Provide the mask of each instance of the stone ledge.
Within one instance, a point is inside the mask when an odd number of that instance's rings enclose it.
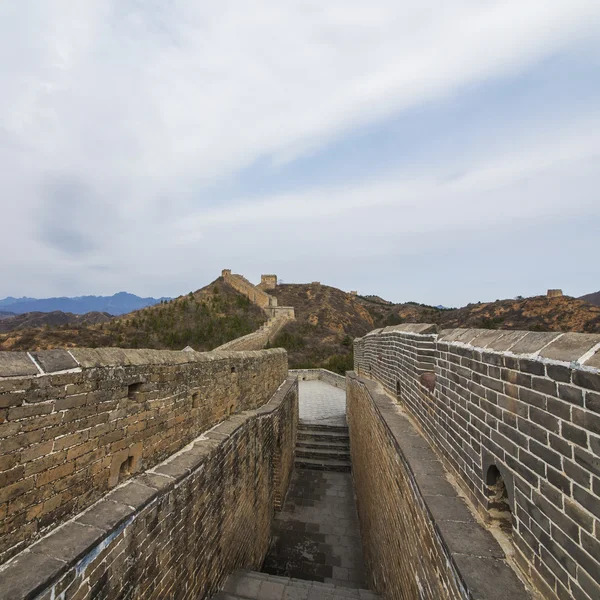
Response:
[[[63,349],[36,352],[30,355],[24,352],[0,352],[0,378],[15,377],[28,377],[44,375],[81,368],[85,369],[103,367],[159,365],[173,365],[235,359],[239,360],[255,358],[267,354],[278,354],[285,353],[285,349],[277,348],[265,350],[231,351],[215,351],[209,352],[108,348],[73,348],[68,351]]]
[[[461,344],[477,348],[519,356],[526,356],[536,360],[569,364],[574,363],[587,368],[600,369],[600,334],[545,332],[536,332],[505,330],[463,329],[443,330],[438,337],[438,343]]]
[[[260,408],[235,415],[201,436],[183,449],[157,466],[129,480],[109,493],[75,518],[54,530],[0,567],[0,598],[8,600],[31,600],[54,583],[68,570],[83,562],[101,548],[102,543],[116,534],[146,506],[169,491],[179,481],[201,468],[219,446],[250,420],[260,418],[277,410],[296,383],[296,377],[288,377],[269,400]],[[216,433],[219,440],[215,440],[211,433]],[[169,474],[169,465],[173,474]]]
[[[464,501],[446,478],[446,470],[428,442],[415,428],[396,403],[385,393],[377,382],[358,377],[353,371],[347,376],[366,388],[382,421],[386,427],[417,493],[420,497],[435,526],[441,542],[452,562],[452,567],[469,592],[470,597],[485,600],[525,600],[531,598],[531,594],[505,559],[505,555],[499,544],[489,531],[478,522]]]

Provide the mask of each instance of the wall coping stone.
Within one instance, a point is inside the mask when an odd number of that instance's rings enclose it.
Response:
[[[478,522],[464,500],[446,478],[446,470],[429,443],[419,432],[408,417],[404,409],[389,397],[378,382],[360,377],[354,372],[348,372],[347,377],[365,387],[373,401],[374,406],[394,443],[417,495],[421,497],[424,505],[435,525],[452,567],[471,597],[483,600],[523,600],[531,598],[531,594],[517,574],[506,561],[504,552],[492,534]]]
[[[527,358],[549,364],[558,364],[593,372],[600,371],[600,334],[589,334],[573,332],[564,333],[554,332],[537,332],[510,330],[466,329],[461,328],[442,330],[439,334],[429,333],[430,329],[425,329],[426,333],[420,333],[402,328],[408,328],[409,324],[371,330],[365,337],[397,333],[413,338],[435,339],[439,343],[446,343],[456,346],[475,349],[510,356]],[[360,342],[363,338],[356,338],[355,342]],[[428,328],[436,327],[428,324]]]
[[[173,365],[189,363],[257,357],[269,353],[285,353],[285,349],[277,348],[265,350],[199,352],[143,349],[101,348],[73,348],[68,350],[59,349],[32,353],[18,352],[0,352],[0,379],[12,377],[38,377],[54,373],[100,367],[136,366],[147,365]]]
[[[600,334],[544,332],[533,332],[501,330],[454,329],[442,331],[437,338],[438,342],[443,342],[458,346],[471,347],[510,356],[524,357],[547,363],[554,363],[563,364],[587,370],[598,370],[600,366]]]
[[[52,585],[63,573],[81,563],[86,563],[94,557],[135,518],[136,514],[158,497],[166,493],[187,475],[199,469],[223,441],[232,436],[247,422],[273,412],[278,408],[291,388],[295,385],[296,377],[288,376],[271,398],[260,408],[236,414],[205,432],[181,450],[158,465],[120,485],[84,511],[52,531],[0,567],[0,598],[29,600]],[[253,355],[263,351],[251,351]],[[214,437],[216,433],[219,438],[218,442]]]

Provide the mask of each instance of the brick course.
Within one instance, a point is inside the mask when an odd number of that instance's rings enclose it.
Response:
[[[281,350],[235,353],[209,353],[106,349],[75,349],[40,352],[34,355],[35,362],[20,353],[0,353],[0,405],[6,409],[0,425],[0,564],[40,536],[90,505],[118,483],[174,454],[202,432],[235,413],[256,408],[269,399],[287,375],[287,355]],[[33,365],[53,365],[57,372],[43,373],[41,366],[32,374]]]
[[[57,529],[9,562],[0,579],[0,597],[48,600],[55,598],[86,600],[136,598],[145,600],[171,598],[195,600],[209,597],[220,588],[229,574],[239,568],[260,568],[268,547],[274,508],[281,505],[293,469],[298,409],[298,390],[296,378],[288,378],[266,405],[231,417],[202,436],[173,457],[120,486],[64,527]]]
[[[361,375],[375,379],[407,409],[443,461],[484,518],[490,517],[490,493],[486,483],[487,469],[493,464],[499,469],[509,490],[512,518],[512,538],[520,566],[541,593],[548,598],[600,598],[600,556],[596,550],[600,532],[600,422],[597,391],[600,387],[600,374],[597,368],[585,367],[597,361],[600,337],[572,334],[551,334],[473,330],[452,330],[440,335],[407,331],[400,326],[376,331],[355,342],[355,369]],[[423,384],[422,374],[426,366],[435,377],[433,390]]]

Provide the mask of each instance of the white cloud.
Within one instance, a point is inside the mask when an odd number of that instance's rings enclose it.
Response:
[[[229,230],[223,255],[253,246],[255,237],[243,229],[272,222],[291,229],[309,214],[322,219],[340,219],[358,236],[361,224],[348,213],[393,208],[424,220],[433,209],[440,228],[452,200],[476,220],[478,195],[535,176],[541,182],[547,174],[584,161],[596,153],[597,125],[559,123],[559,132],[547,142],[536,142],[539,131],[526,132],[534,140],[515,140],[516,154],[507,143],[501,153],[480,147],[481,155],[446,156],[447,164],[437,164],[408,178],[403,174],[382,181],[256,198],[235,198],[230,206],[203,208],[198,190],[233,176],[237,170],[265,158],[277,165],[321,147],[342,133],[429,101],[443,99],[469,86],[525,71],[538,61],[594,38],[600,25],[600,4],[595,0],[507,0],[495,2],[425,0],[421,2],[344,0],[287,2],[276,1],[200,3],[193,0],[160,1],[108,0],[23,0],[0,7],[0,158],[4,172],[0,181],[1,217],[9,225],[0,241],[0,252],[11,259],[0,266],[5,294],[18,293],[25,273],[28,293],[101,291],[93,286],[127,287],[131,280],[154,294],[155,271],[178,262],[170,285],[179,285],[186,269],[199,285],[194,262],[184,251],[195,252],[212,242],[210,229]],[[48,180],[60,188],[89,190],[76,212],[54,205],[61,197],[48,197]],[[537,196],[519,201],[532,214],[551,200]],[[441,184],[450,163],[467,174]],[[98,275],[92,265],[112,266]],[[457,219],[448,219],[445,227],[458,227]],[[555,200],[553,211],[567,210]],[[66,288],[62,277],[73,278]]]

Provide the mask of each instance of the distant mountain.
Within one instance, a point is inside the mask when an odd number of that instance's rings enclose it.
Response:
[[[0,320],[12,317],[16,316],[15,315],[15,313],[10,312],[0,311]]]
[[[25,297],[21,298],[8,297],[0,300],[0,308],[16,314],[22,314],[32,312],[43,312],[47,313],[57,311],[82,315],[92,312],[108,313],[117,316],[157,304],[162,300],[169,300],[169,298],[144,298],[125,292],[120,292],[111,296],[58,297],[42,299],[37,299]]]
[[[579,299],[595,305],[600,306],[600,291],[598,291],[598,292],[585,295],[579,298]]]
[[[84,325],[92,325],[109,321],[113,318],[110,314],[103,312],[92,312],[80,315],[58,311],[48,313],[42,312],[33,312],[16,315],[6,318],[0,320],[0,333],[7,333],[13,331],[43,327],[47,326],[54,327],[65,325],[75,326]]]
[[[226,342],[257,330],[267,320],[263,310],[250,302],[246,296],[238,292],[220,277],[216,281],[201,289],[161,304],[146,307],[138,311],[111,318],[109,314],[91,313],[83,315],[66,314],[61,312],[48,313],[24,314],[0,322],[0,350],[37,350],[61,347],[113,347],[134,348],[181,349],[189,345],[200,351],[208,351]]]

